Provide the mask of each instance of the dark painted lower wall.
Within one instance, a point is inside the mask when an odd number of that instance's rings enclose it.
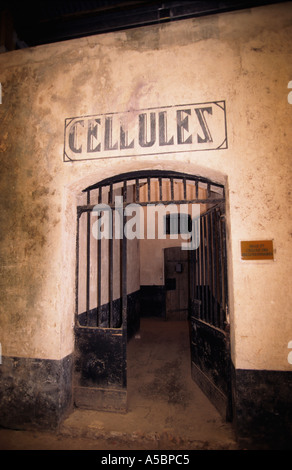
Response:
[[[140,327],[141,305],[141,295],[140,290],[127,295],[127,339],[130,339],[139,331]]]
[[[15,429],[55,429],[69,412],[72,408],[72,390],[73,354],[59,360],[40,359],[30,358],[2,357],[0,368],[0,426]],[[292,372],[286,371],[251,370],[235,369],[231,363],[231,372],[233,423],[240,448],[253,449],[292,449]],[[135,309],[135,295],[131,300],[131,309]]]
[[[60,360],[8,357],[2,357],[2,365],[0,365],[0,426],[15,429],[32,429],[36,428],[51,429],[56,428],[71,408],[72,404],[72,383],[73,357],[70,355]]]
[[[250,370],[235,369],[232,364],[233,413],[234,425],[239,444],[244,448],[290,450],[292,449],[292,372],[286,371]]]
[[[130,338],[133,334],[133,331],[139,329],[139,321],[140,317],[152,317],[165,318],[166,314],[166,306],[165,302],[166,298],[166,289],[164,285],[144,285],[137,291],[127,295],[128,325],[128,329]],[[91,309],[88,313],[84,312],[78,315],[78,319],[81,326],[98,326],[105,328],[109,327],[109,318],[110,316],[109,303],[99,306],[99,315],[96,308]],[[122,298],[113,300],[112,305],[112,328],[120,328],[122,323]]]
[[[73,379],[74,359],[72,354],[60,360],[41,359],[35,358],[3,357],[0,367],[0,426],[15,429],[55,429],[70,411],[73,405]],[[140,290],[128,295],[127,299],[128,305],[128,340],[139,330],[140,322]],[[114,304],[115,326],[119,327],[120,318],[121,302],[119,298]],[[96,320],[96,309],[91,311],[88,320],[91,327]],[[101,308],[104,322],[108,314],[108,304]],[[79,317],[84,324],[87,320],[85,313]]]
[[[110,307],[109,303],[104,304],[99,307],[99,314],[97,308],[90,309],[88,313],[84,312],[78,315],[78,319],[80,326],[98,327],[105,328],[121,328],[122,324],[122,299],[119,298],[112,301],[112,313],[110,313]],[[127,324],[128,340],[139,330],[140,324],[140,309],[141,297],[140,290],[139,290],[127,295]],[[111,315],[111,321],[109,320]]]

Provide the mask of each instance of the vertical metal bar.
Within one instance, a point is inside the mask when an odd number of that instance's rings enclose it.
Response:
[[[200,264],[200,282],[201,310],[201,318],[205,320],[205,307],[203,291],[204,287],[204,281],[203,277],[204,269],[204,239],[203,220],[203,215],[201,218],[201,227],[200,225],[201,233],[201,237]]]
[[[109,191],[108,200],[110,205],[113,201],[112,202],[113,197],[112,199],[113,191],[113,186],[111,183],[109,186]]]
[[[199,257],[200,243],[198,247],[195,251],[195,298],[198,299],[199,299]],[[200,224],[200,219],[201,218],[197,219],[195,223],[196,237],[198,236],[199,228],[198,224]]]
[[[193,266],[194,276],[193,274],[194,289],[193,294],[194,292],[194,298],[196,298],[196,294],[197,274],[197,268],[196,257],[197,249],[194,249],[192,253],[193,253]],[[197,236],[198,238],[197,229],[197,219],[193,219],[192,222],[192,240],[197,248],[197,241],[198,243]]]
[[[109,235],[109,241],[108,239],[109,247],[109,263],[108,280],[109,286],[108,284],[109,300],[109,313],[107,321],[107,326],[111,328],[113,327],[113,237]],[[110,226],[113,228],[113,210],[110,210],[109,217]],[[112,194],[113,196],[112,184],[110,185],[109,196],[109,204],[112,204]]]
[[[88,325],[89,321],[90,299],[90,211],[87,211],[87,233],[86,254],[86,305],[86,324]],[[90,191],[87,191],[87,204],[90,204]]]
[[[195,184],[196,190],[196,196],[195,196],[197,200],[199,195],[198,181],[197,180]]]
[[[208,286],[207,282],[208,278],[208,242],[207,225],[206,220],[207,222],[207,215],[205,215],[204,218],[204,291],[205,311],[205,320],[210,323],[209,307]]]
[[[80,215],[77,211],[77,215],[76,236],[76,268],[75,289],[75,324],[78,325],[78,321],[79,301],[79,251],[80,221]]]
[[[213,213],[208,213],[207,219],[208,229],[208,245],[209,267],[209,298],[209,303],[210,321],[213,325],[214,324],[214,320],[213,299],[213,263],[212,242],[212,233],[211,218],[211,214]]]
[[[191,251],[191,253],[193,261],[193,267],[192,265],[193,271],[193,299],[197,298],[196,297],[196,285],[197,281],[196,268],[196,250],[195,249]],[[193,232],[192,230],[192,236],[196,238],[196,225],[195,227],[196,222],[194,220],[192,223]],[[195,247],[196,245],[196,240],[195,242]]]
[[[123,210],[123,227],[122,250],[122,316],[123,328],[125,334],[127,330],[127,240],[124,229],[126,221],[125,213]],[[127,199],[127,181],[124,182],[123,198],[124,204]]]
[[[192,301],[195,297],[195,280],[194,265],[195,267],[194,258],[194,252],[193,250],[189,250],[188,254],[189,256],[189,296],[191,300]]]
[[[126,179],[123,183],[123,192],[122,190],[123,198],[123,203],[125,204],[127,201],[127,181]]]
[[[204,319],[204,312],[205,314],[204,307],[203,287],[203,252],[204,242],[203,223],[203,217],[201,217],[200,220],[200,258],[199,262],[200,266],[200,299],[201,303],[200,316],[201,319]]]
[[[171,201],[175,200],[174,199],[174,189],[173,178],[170,178],[171,192]]]
[[[196,298],[199,300],[201,300],[200,291],[200,284],[201,280],[200,273],[200,263],[201,243],[201,218],[200,216],[199,223],[199,227],[198,227],[200,239],[200,243],[197,250],[196,251],[196,257],[197,275],[197,291]],[[202,309],[202,306],[201,307]]]
[[[219,326],[218,308],[218,304],[217,297],[218,296],[217,289],[217,269],[216,248],[216,226],[215,211],[212,210],[211,214],[212,236],[212,265],[213,287],[212,291],[213,297],[213,302],[214,322],[215,326]]]
[[[150,202],[151,198],[151,180],[149,176],[147,179],[148,198],[148,202]]]
[[[140,191],[139,184],[139,180],[137,177],[136,182],[136,202],[139,202],[140,198]]]
[[[123,350],[123,386],[126,387],[127,383],[127,239],[125,235],[125,231],[124,229],[126,221],[125,211],[123,211],[123,227],[122,250],[122,320],[123,342],[122,346]],[[124,182],[123,198],[124,204],[127,199],[127,181]]]
[[[102,263],[101,256],[101,240],[99,236],[98,235],[97,242],[97,293],[97,326],[100,326],[102,322],[101,315],[101,261]],[[100,187],[99,190],[98,202],[101,203],[102,201],[102,187]]]
[[[226,311],[228,303],[228,290],[227,269],[227,255],[226,238],[226,234],[225,213],[225,207],[222,212],[224,213],[221,216],[222,238],[222,259],[223,268],[224,290],[224,302],[222,306],[224,315],[223,322],[226,322],[227,318],[227,311]]]
[[[183,196],[186,201],[187,198],[187,196],[186,192],[187,194],[186,187],[186,179],[184,176],[183,181],[183,192],[184,196]]]
[[[211,198],[210,197],[210,184],[208,181],[207,186],[207,199]]]
[[[160,176],[159,181],[159,200],[162,201],[162,179]]]
[[[189,250],[189,297],[191,301],[191,305],[192,303],[192,301],[195,297],[195,250]],[[193,237],[194,237],[194,230],[192,230],[192,236]],[[191,239],[194,242],[193,238]]]
[[[217,232],[218,254],[218,267],[219,295],[218,299],[219,307],[219,327],[223,329],[223,322],[222,313],[223,303],[222,305],[223,297],[223,276],[222,255],[222,235],[221,230],[220,215],[221,215],[219,210],[216,211],[217,221]]]

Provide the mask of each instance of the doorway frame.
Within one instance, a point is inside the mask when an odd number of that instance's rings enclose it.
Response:
[[[138,186],[137,182],[144,180],[148,186],[148,200],[145,202],[139,201],[139,192],[136,191],[136,202],[142,205],[146,205],[151,202],[151,186],[151,180],[155,179],[159,181],[160,193],[159,199],[155,202],[166,204],[170,203],[179,204],[189,204],[193,203],[202,204],[222,204],[226,205],[225,190],[225,184],[215,182],[207,178],[186,173],[177,172],[172,170],[148,170],[134,171],[121,174],[117,174],[111,177],[103,179],[96,183],[85,188],[82,192],[87,195],[86,204],[77,208],[78,219],[83,212],[90,213],[94,206],[91,202],[90,197],[91,191],[97,190],[101,195],[101,188],[107,186],[109,189],[109,195],[110,199],[107,204],[112,208],[112,188],[117,183],[123,184],[125,192],[127,194],[127,182],[132,181],[136,181],[136,189]],[[127,328],[127,284],[123,280],[122,295],[123,314],[122,315],[123,321],[121,327],[124,333]],[[77,319],[78,314],[77,310],[78,300],[78,268],[79,264],[78,259],[78,240],[77,238],[76,248],[76,296],[75,327],[79,327]],[[161,189],[161,180],[165,178],[168,179],[170,183],[171,198],[163,201]],[[174,197],[174,181],[179,179],[183,183],[184,199],[176,200]],[[196,197],[191,199],[187,199],[186,194],[186,187],[187,181],[192,181],[196,189]],[[122,269],[124,274],[122,278],[126,280],[126,249],[123,255]],[[204,185],[206,192],[206,197],[202,198],[199,197],[199,185]],[[212,189],[216,188],[222,191],[221,197],[217,195],[216,198],[211,197]],[[77,222],[77,237],[79,233],[79,228]],[[127,334],[123,334],[124,338],[127,338]],[[227,271],[227,258],[226,260],[226,273]],[[126,364],[126,351],[124,354]],[[226,305],[228,309],[228,299]],[[123,204],[127,204],[125,200]],[[94,327],[99,329],[99,326]],[[124,385],[126,388],[125,380]],[[88,304],[88,298],[86,303]]]

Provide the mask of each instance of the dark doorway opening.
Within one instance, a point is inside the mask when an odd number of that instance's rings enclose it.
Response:
[[[189,316],[189,255],[188,251],[184,251],[179,247],[164,248],[164,261],[165,283],[166,297],[165,295],[166,312],[165,316],[167,320],[188,320]]]
[[[144,317],[159,318],[165,322],[184,320],[189,326],[189,342],[192,376],[223,415],[229,417],[230,403],[230,373],[229,326],[227,316],[228,301],[225,238],[225,197],[224,186],[201,177],[174,172],[156,171],[152,170],[119,175],[102,181],[84,190],[84,201],[77,209],[77,239],[75,353],[74,398],[75,406],[101,410],[127,411],[127,352],[129,340],[139,333]],[[180,227],[175,240],[172,224],[176,217]],[[106,220],[112,236],[104,237]],[[103,233],[101,237],[92,236],[96,227]],[[149,240],[145,234],[152,223],[152,230]],[[139,213],[139,218],[132,218],[134,207]],[[189,229],[190,215],[192,224],[187,237],[183,236]],[[175,206],[177,210],[174,220],[172,210]],[[199,207],[199,212],[193,212],[194,206]],[[163,231],[160,226],[163,219]],[[153,209],[158,210],[155,216]]]

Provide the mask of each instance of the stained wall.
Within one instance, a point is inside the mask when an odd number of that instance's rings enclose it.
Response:
[[[292,13],[291,2],[279,4],[79,39],[0,54],[0,80],[2,84],[2,102],[0,106],[1,212],[1,293],[0,336],[3,357],[59,361],[71,355],[74,347],[73,323],[74,315],[76,208],[84,188],[102,179],[116,174],[143,169],[166,169],[204,176],[226,185],[227,207],[227,239],[232,362],[236,370],[292,371],[288,358],[288,343],[292,340],[291,293],[289,282],[291,275],[291,143],[292,109],[287,100],[287,85],[292,76]],[[228,144],[226,148],[208,151],[184,152],[175,145],[172,152],[154,155],[96,159],[74,162],[63,159],[65,120],[71,117],[129,111],[134,120],[137,110],[194,103],[225,100]],[[240,255],[240,240],[274,239],[275,257],[274,262],[242,262]]]

